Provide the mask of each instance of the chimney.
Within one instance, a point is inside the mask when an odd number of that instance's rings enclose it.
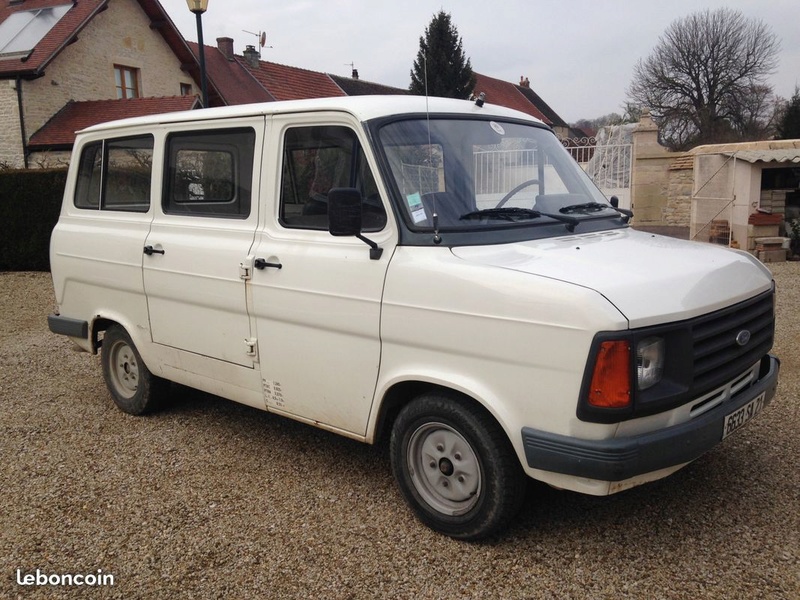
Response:
[[[526,77],[522,77],[521,75],[520,82],[520,87],[530,88],[530,80]]]
[[[247,45],[243,53],[244,58],[248,65],[252,68],[257,69],[259,66],[260,58],[259,53],[253,45]]]
[[[353,68],[352,71],[351,76],[352,74],[352,79],[357,80],[359,79],[359,74],[357,69]]]
[[[216,39],[217,43],[218,50],[224,55],[227,60],[232,61],[234,60],[233,39],[228,37],[221,37]]]

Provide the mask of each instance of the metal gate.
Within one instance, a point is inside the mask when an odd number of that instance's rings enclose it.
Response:
[[[619,200],[619,207],[631,209],[631,193],[633,158],[633,144],[628,142],[628,128],[623,126],[604,128],[612,131],[605,133],[602,129],[597,137],[571,138],[561,139],[561,143],[580,165],[606,197],[617,196]]]

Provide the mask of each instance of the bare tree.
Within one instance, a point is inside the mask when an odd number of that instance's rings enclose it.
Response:
[[[765,80],[775,71],[780,43],[770,27],[760,20],[745,18],[740,12],[725,8],[694,13],[673,22],[662,35],[651,54],[637,63],[628,93],[631,102],[649,110],[660,127],[663,141],[673,149],[685,149],[698,144],[762,138],[768,130],[773,111],[770,100],[773,91]]]

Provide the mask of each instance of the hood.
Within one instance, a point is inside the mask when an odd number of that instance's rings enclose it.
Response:
[[[729,306],[770,289],[772,278],[770,272],[751,255],[710,244],[675,239],[627,229],[622,229],[494,246],[456,247],[452,249],[454,255],[466,261],[508,269],[567,282],[595,290],[609,300],[629,321],[631,329],[691,318]]]

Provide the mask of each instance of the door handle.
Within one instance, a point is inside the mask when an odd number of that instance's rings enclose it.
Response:
[[[254,262],[255,268],[262,270],[266,268],[271,268],[282,269],[282,263],[274,263],[268,262],[262,258],[256,258]]]
[[[146,245],[143,250],[144,254],[150,256],[154,254],[158,254],[163,255],[166,253],[163,249],[157,249],[155,248],[151,245]]]

